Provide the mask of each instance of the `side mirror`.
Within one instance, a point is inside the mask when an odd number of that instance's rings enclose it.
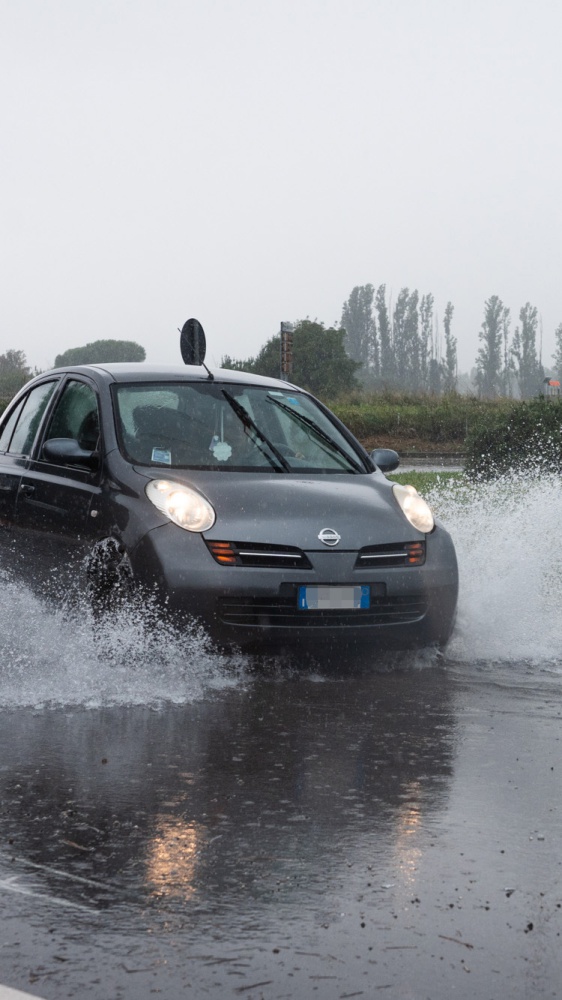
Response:
[[[75,464],[84,465],[90,468],[94,468],[98,465],[99,455],[97,451],[90,451],[82,449],[76,440],[71,438],[54,438],[46,441],[43,446],[42,455],[46,460],[59,465],[73,465]]]
[[[400,462],[399,456],[397,452],[391,449],[376,449],[371,452],[370,457],[377,467],[384,473],[394,471],[398,466]]]

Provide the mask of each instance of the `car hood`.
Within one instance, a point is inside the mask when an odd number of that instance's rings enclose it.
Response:
[[[380,475],[307,477],[299,475],[274,475],[223,473],[178,474],[175,469],[173,476],[165,477],[195,487],[207,497],[216,511],[216,523],[205,537],[227,540],[292,545],[309,550],[327,550],[317,536],[324,529],[334,529],[341,537],[338,551],[376,544],[416,540],[424,537],[410,525],[396,502],[389,482]]]

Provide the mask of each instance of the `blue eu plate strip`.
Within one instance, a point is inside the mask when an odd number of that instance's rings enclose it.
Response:
[[[336,609],[342,610],[365,609],[370,609],[370,585],[344,586],[327,586],[299,586],[298,591],[298,609],[303,610],[313,610]]]

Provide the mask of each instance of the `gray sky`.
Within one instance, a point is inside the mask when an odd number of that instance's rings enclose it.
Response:
[[[340,322],[342,305],[356,284],[385,283],[395,298],[402,285],[433,293],[440,318],[448,299],[455,305],[453,324],[463,371],[474,363],[485,298],[497,293],[512,311],[512,330],[525,301],[537,306],[544,323],[543,361],[550,363],[556,326],[562,321],[561,249],[562,179],[562,4],[554,0],[83,0],[0,0],[0,187],[1,305],[0,350],[23,349],[32,365],[48,368],[58,352],[100,338],[134,339],[145,346],[150,362],[180,361],[176,328],[194,314],[204,325],[212,364],[225,353],[247,358],[278,330],[280,321],[307,317]]]

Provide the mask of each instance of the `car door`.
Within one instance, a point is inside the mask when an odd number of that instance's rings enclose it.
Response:
[[[44,432],[40,435],[33,454],[21,476],[16,499],[15,526],[20,546],[33,566],[35,578],[49,595],[57,597],[82,588],[85,579],[84,558],[96,533],[97,499],[100,494],[101,463],[99,457],[94,463],[78,459],[55,462],[46,457],[45,444],[53,439],[75,441],[85,454],[99,451],[100,426],[98,397],[94,387],[87,379],[68,377],[56,402]]]
[[[28,463],[30,454],[43,416],[59,381],[51,378],[35,386],[16,403],[6,411],[0,424],[0,547],[6,560],[6,553],[10,554],[10,566],[18,552],[14,548],[14,536],[16,503],[20,482]]]

